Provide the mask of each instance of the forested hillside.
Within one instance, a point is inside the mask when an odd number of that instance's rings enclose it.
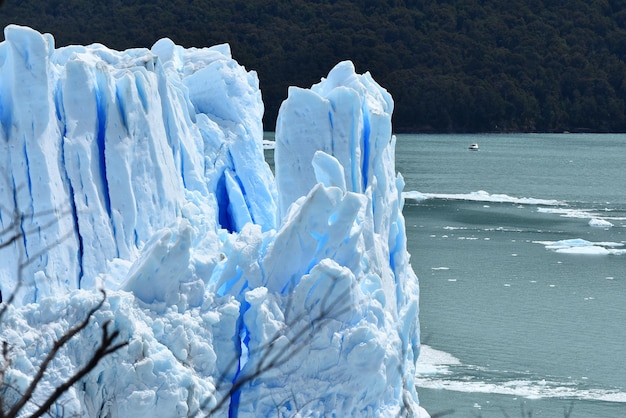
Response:
[[[626,0],[367,0],[285,0],[281,1],[253,0],[5,0],[0,12],[0,25],[21,24],[55,35],[57,46],[98,42],[114,48],[149,47],[161,37],[169,37],[179,45],[199,47],[228,42],[236,59],[248,68],[258,71],[266,107],[265,128],[272,131],[280,104],[286,96],[288,85],[308,87],[324,75],[340,60],[351,59],[359,72],[370,71],[375,79],[389,90],[395,99],[394,128],[399,132],[569,131],[626,132]]]

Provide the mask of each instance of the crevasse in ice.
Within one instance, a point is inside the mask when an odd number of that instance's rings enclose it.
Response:
[[[57,414],[102,417],[154,416],[159,417],[207,415],[241,417],[276,416],[419,416],[421,410],[412,378],[419,350],[418,281],[409,263],[402,209],[403,178],[395,173],[394,140],[391,129],[392,97],[367,74],[357,74],[351,62],[341,62],[312,89],[291,88],[280,110],[276,131],[275,178],[263,157],[262,102],[257,76],[232,60],[228,45],[188,50],[164,38],[149,49],[115,51],[100,45],[55,47],[53,37],[24,27],[8,26],[0,50],[0,228],[0,288],[5,300],[17,288],[15,299],[0,323],[1,338],[13,347],[14,362],[6,378],[15,389],[4,393],[7,403],[23,390],[56,337],[81,319],[102,298],[98,289],[106,289],[107,299],[87,329],[73,339],[59,355],[35,397],[35,403],[82,365],[100,339],[101,327],[109,319],[129,345],[105,359],[55,406]]]

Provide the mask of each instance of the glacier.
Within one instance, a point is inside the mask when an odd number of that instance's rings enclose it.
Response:
[[[262,117],[264,108],[257,75],[235,62],[227,44],[204,48],[183,48],[165,37],[148,48],[115,51],[102,45],[56,47],[53,35],[10,24],[0,47],[0,286],[6,309],[0,323],[0,339],[10,344],[12,360],[1,397],[9,405],[25,387],[56,339],[79,321],[107,295],[87,327],[60,351],[23,416],[84,364],[101,337],[101,329],[109,320],[128,345],[102,360],[94,370],[64,394],[50,412],[56,416],[113,417],[258,416],[429,416],[419,403],[414,380],[420,347],[418,314],[419,287],[406,246],[401,175],[395,172],[395,143],[391,123],[393,97],[368,74],[358,74],[350,61],[341,62],[310,89],[291,87],[279,113],[275,137],[275,176],[264,159]]]

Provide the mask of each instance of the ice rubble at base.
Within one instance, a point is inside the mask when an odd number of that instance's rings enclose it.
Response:
[[[0,50],[0,227],[25,236],[0,250],[0,284],[5,300],[16,284],[18,261],[27,262],[16,303],[10,307],[1,324],[2,338],[13,346],[14,363],[8,379],[16,389],[23,389],[54,340],[98,303],[102,286],[108,298],[90,325],[59,354],[38,396],[65,379],[83,363],[100,338],[100,327],[110,319],[130,345],[104,360],[57,404],[55,414],[111,417],[144,416],[165,417],[202,415],[227,397],[217,416],[396,416],[402,413],[427,415],[419,405],[413,378],[419,349],[418,284],[409,262],[402,212],[402,178],[395,173],[394,140],[391,134],[392,97],[367,74],[358,75],[350,62],[340,63],[311,90],[292,88],[280,111],[276,135],[276,180],[264,160],[261,121],[263,106],[256,76],[232,60],[228,45],[187,50],[164,38],[149,49],[111,50],[101,45],[54,47],[54,38],[24,27],[8,26]],[[268,361],[277,364],[249,381]],[[237,390],[230,391],[236,381],[246,382]]]

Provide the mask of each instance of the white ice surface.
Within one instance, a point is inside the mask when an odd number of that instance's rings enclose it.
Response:
[[[106,289],[108,298],[88,327],[60,352],[34,399],[35,403],[78,369],[99,341],[101,330],[107,320],[130,344],[108,357],[61,399],[54,413],[89,417],[190,416],[206,413],[225,399],[215,416],[397,416],[403,413],[428,416],[419,406],[414,382],[415,364],[419,353],[418,282],[409,262],[402,208],[403,179],[394,170],[395,139],[391,134],[392,97],[367,74],[357,74],[351,62],[342,62],[310,90],[292,88],[279,113],[275,147],[276,181],[263,157],[262,104],[257,75],[232,60],[228,45],[188,50],[164,38],[150,49],[112,50],[100,45],[56,47],[52,36],[14,25],[5,28],[5,41],[0,44],[0,227],[8,233],[0,235],[0,288],[5,299],[14,291],[21,270],[23,281],[0,324],[0,338],[10,343],[14,360],[6,378],[11,385],[22,391],[56,338],[79,320],[101,299],[99,288]],[[26,414],[34,408],[33,402],[22,411]]]
[[[437,199],[460,200],[500,203],[507,203],[531,205],[539,205],[554,206],[565,205],[565,202],[551,199],[544,199],[528,197],[517,197],[504,194],[492,194],[482,190],[474,192],[451,194],[423,193],[416,191],[408,191],[403,193],[403,198],[419,201],[427,199]]]
[[[592,255],[621,255],[626,254],[626,250],[619,248],[624,246],[624,243],[610,242],[592,242],[580,238],[576,239],[569,239],[557,241],[532,241],[535,243],[544,245],[546,249],[554,251],[558,253]]]
[[[609,228],[614,226],[612,223],[606,220],[597,218],[592,218],[589,222],[589,226],[603,228]]]

